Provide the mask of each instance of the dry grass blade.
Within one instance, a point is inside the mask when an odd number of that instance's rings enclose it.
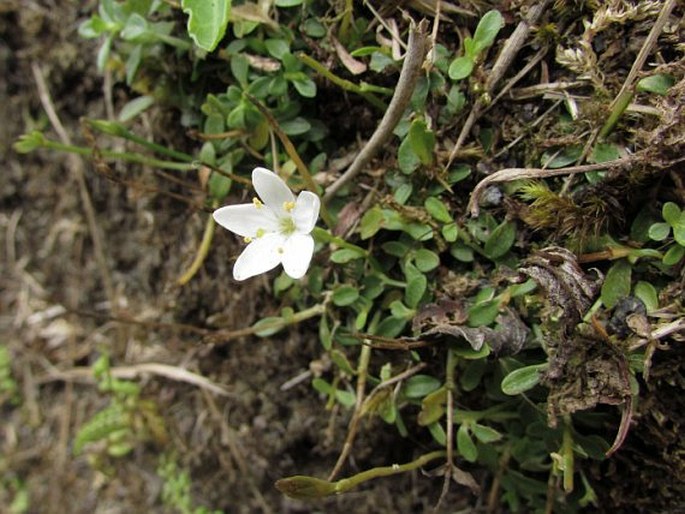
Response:
[[[144,374],[150,374],[164,377],[176,381],[187,383],[221,396],[233,396],[232,392],[200,375],[179,367],[158,363],[141,363],[129,366],[113,367],[110,371],[112,377],[124,379],[132,379]],[[42,383],[58,380],[70,382],[75,380],[94,384],[93,370],[89,367],[79,367],[64,371],[56,370],[51,370],[48,375],[40,378],[37,382]]]

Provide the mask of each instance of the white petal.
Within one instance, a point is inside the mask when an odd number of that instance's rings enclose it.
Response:
[[[311,232],[315,225],[318,219],[320,206],[320,200],[317,194],[307,191],[303,191],[298,195],[295,207],[292,212],[292,216],[298,232],[307,234]]]
[[[272,171],[259,167],[253,170],[252,175],[252,179],[253,185],[262,202],[268,206],[277,215],[284,213],[284,204],[287,202],[295,202],[294,195],[282,179]]]
[[[222,207],[214,211],[213,216],[214,220],[220,225],[228,230],[241,236],[255,238],[257,234],[257,230],[260,229],[267,233],[277,231],[279,226],[277,219],[271,210],[263,206],[259,207],[253,204],[240,204]]]
[[[294,279],[302,278],[305,274],[310,264],[314,248],[314,240],[309,234],[294,234],[285,241],[284,250],[282,261],[284,269],[287,275]]]
[[[241,281],[254,276],[271,270],[280,264],[284,254],[285,238],[279,234],[269,234],[252,241],[244,250],[235,262],[233,270],[233,276],[235,280]]]

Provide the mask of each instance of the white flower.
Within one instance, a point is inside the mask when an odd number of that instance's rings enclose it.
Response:
[[[252,203],[221,207],[213,213],[214,220],[223,227],[241,236],[249,243],[236,261],[233,270],[233,277],[238,281],[269,271],[282,263],[285,273],[296,280],[303,277],[309,266],[314,251],[314,241],[310,233],[317,222],[320,206],[320,198],[310,191],[302,191],[296,198],[283,180],[270,170],[258,167],[252,171],[252,183],[260,199],[254,198]]]

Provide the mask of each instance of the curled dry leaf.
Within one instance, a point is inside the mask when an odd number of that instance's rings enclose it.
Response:
[[[570,329],[578,324],[589,307],[601,284],[601,276],[594,280],[588,277],[580,267],[574,254],[562,247],[551,246],[541,250],[525,260],[519,271],[533,279],[546,293],[546,300],[553,311],[561,309],[562,315],[561,323],[566,330]]]
[[[334,45],[337,55],[344,66],[354,75],[358,75],[367,71],[367,64],[355,59],[335,37],[331,35],[330,37]]]
[[[459,340],[463,339],[467,341],[475,351],[480,351],[486,342],[495,355],[514,355],[522,349],[529,333],[529,329],[513,310],[507,309],[497,317],[495,328],[485,326],[479,327],[471,327],[465,326],[468,316],[463,303],[452,300],[441,300],[436,303],[427,305],[418,313],[413,322],[414,333],[419,333],[421,338],[430,337],[448,336]]]

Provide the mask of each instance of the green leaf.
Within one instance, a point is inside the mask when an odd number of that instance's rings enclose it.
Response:
[[[231,0],[182,0],[182,9],[188,16],[187,31],[197,46],[208,52],[213,51],[224,36],[229,19]]]
[[[340,351],[336,349],[331,352],[330,356],[333,363],[344,372],[352,376],[356,374],[345,354]]]
[[[313,18],[307,18],[304,22],[302,28],[305,34],[311,37],[316,38],[322,38],[326,36],[327,30],[325,26],[317,20]]]
[[[541,157],[541,162],[542,166],[551,169],[563,168],[575,162],[582,154],[583,150],[581,146],[571,146],[560,150],[556,149],[545,151]]]
[[[670,266],[674,265],[678,263],[682,260],[685,255],[685,247],[678,245],[672,245],[669,249],[664,255],[662,261],[664,265]]]
[[[673,228],[674,238],[677,243],[682,246],[685,246],[685,211],[682,211],[679,218],[672,226]]]
[[[632,266],[626,259],[622,259],[615,262],[608,271],[601,289],[601,299],[604,305],[608,308],[612,308],[617,304],[620,299],[629,295],[631,290],[631,286]]]
[[[395,191],[393,195],[395,199],[399,204],[404,205],[410,197],[413,190],[412,184],[401,184]]]
[[[406,397],[412,399],[417,399],[422,398],[437,390],[441,386],[441,382],[436,378],[429,375],[418,374],[411,377],[405,381],[403,390]]]
[[[430,196],[424,201],[424,206],[429,214],[438,221],[445,223],[452,223],[453,221],[452,216],[451,216],[447,207],[439,198]]]
[[[118,119],[121,122],[127,122],[134,118],[148,108],[154,103],[154,98],[150,96],[140,96],[130,101],[123,106],[119,114]]]
[[[594,147],[589,159],[589,162],[596,163],[601,163],[619,159],[621,154],[620,149],[617,145],[605,143],[598,143]]]
[[[646,206],[639,211],[632,223],[630,233],[630,238],[635,241],[641,243],[646,243],[649,239],[649,228],[656,220],[650,207]]]
[[[228,194],[230,190],[232,184],[232,180],[224,175],[218,173],[212,172],[209,181],[208,185],[208,189],[209,193],[212,198],[220,201],[224,199]]]
[[[506,254],[514,243],[516,234],[516,227],[513,222],[505,221],[494,229],[485,243],[483,251],[488,258],[494,260]]]
[[[458,238],[459,230],[457,223],[450,223],[443,226],[441,230],[442,235],[446,242],[451,243],[455,242]]]
[[[356,397],[354,393],[350,391],[338,390],[335,393],[336,400],[344,406],[350,408],[354,406],[356,402]]]
[[[676,226],[678,224],[681,214],[681,210],[678,205],[673,202],[666,202],[662,208],[662,215],[664,220],[672,227]]]
[[[488,364],[485,359],[469,360],[459,375],[459,382],[463,390],[467,392],[473,391],[480,384]]]
[[[659,222],[651,225],[648,232],[649,237],[653,240],[657,241],[661,241],[667,238],[670,232],[671,227],[668,223]]]
[[[434,252],[427,249],[421,249],[417,250],[414,256],[414,262],[419,271],[424,272],[428,272],[436,268],[440,264],[440,259],[438,255]]]
[[[391,338],[397,337],[404,329],[406,325],[407,321],[404,319],[397,318],[390,316],[381,321],[378,325],[375,331],[375,335]]]
[[[651,283],[643,281],[639,281],[635,286],[634,291],[634,295],[644,303],[648,312],[651,312],[658,309],[659,304],[657,291]]]
[[[44,146],[48,143],[43,133],[37,130],[35,130],[29,133],[21,135],[18,140],[14,143],[13,147],[16,152],[26,154]]]
[[[301,117],[298,117],[291,120],[282,122],[281,124],[281,128],[288,136],[292,136],[301,135],[307,133],[311,128],[311,124],[305,119]]]
[[[417,274],[407,281],[407,285],[405,291],[405,301],[408,307],[413,309],[417,307],[427,288],[427,278],[422,274]]]
[[[301,96],[307,98],[313,98],[317,95],[317,90],[316,83],[308,77],[303,76],[292,80],[292,84]]]
[[[504,393],[511,396],[515,396],[531,389],[539,383],[540,379],[540,371],[546,368],[547,364],[540,364],[522,367],[511,372],[501,381],[501,388]]]
[[[428,429],[430,433],[433,438],[439,445],[444,446],[446,445],[446,434],[441,424],[436,422],[428,425]]]
[[[383,227],[384,221],[384,217],[382,209],[378,206],[375,206],[367,211],[363,216],[360,223],[360,235],[362,240],[368,239],[374,235]]]
[[[450,254],[458,260],[462,262],[473,262],[474,258],[474,253],[473,249],[467,246],[460,241],[456,241],[450,248]]]
[[[242,54],[233,55],[230,61],[230,67],[233,75],[241,86],[244,88],[248,86],[248,80],[249,64],[247,58]]]
[[[290,52],[290,48],[288,43],[283,39],[275,39],[271,38],[265,40],[264,43],[269,54],[273,57],[277,59],[281,60],[285,54]]]
[[[446,393],[446,389],[442,387],[423,397],[421,404],[421,410],[418,415],[417,421],[420,426],[425,426],[430,425],[438,421],[445,414]]]
[[[637,83],[636,90],[642,92],[649,92],[661,95],[666,95],[669,88],[673,86],[676,80],[671,76],[663,74],[656,74],[642,79]]]
[[[127,20],[120,34],[121,38],[128,41],[133,41],[141,39],[147,34],[149,29],[147,20],[138,14],[132,14]]]
[[[449,67],[448,72],[449,77],[453,80],[461,80],[467,78],[472,72],[474,65],[473,60],[466,56],[461,56],[452,61]]]
[[[393,318],[409,320],[415,316],[416,312],[414,309],[410,309],[403,304],[400,300],[395,300],[389,305]]]
[[[499,312],[499,300],[494,299],[474,305],[468,309],[468,326],[473,327],[486,326],[492,324],[495,320]]]
[[[404,257],[407,253],[409,251],[409,247],[405,244],[399,241],[387,241],[389,242],[383,243],[382,248],[384,252],[395,257],[400,258]]]
[[[304,3],[304,0],[275,0],[275,5],[278,7],[292,7],[300,5]]]
[[[350,305],[356,301],[359,296],[359,289],[352,286],[344,285],[337,288],[333,293],[331,297],[334,304],[338,306],[346,306]]]
[[[476,423],[472,425],[471,424],[470,428],[474,436],[481,442],[486,444],[494,442],[499,440],[502,438],[502,434],[492,428]]]
[[[399,169],[405,174],[410,174],[418,168],[421,162],[419,158],[414,151],[408,136],[401,143],[398,149],[398,156],[397,154]]]
[[[340,264],[344,264],[357,259],[363,257],[363,254],[358,251],[350,249],[339,249],[332,253],[331,258],[332,262]]]
[[[267,337],[272,335],[280,331],[285,327],[285,323],[282,317],[266,317],[256,322],[252,327],[256,336],[261,337]]]
[[[476,462],[478,455],[478,450],[470,435],[468,427],[466,424],[461,424],[457,433],[457,448],[460,455],[469,462]]]
[[[488,48],[493,44],[498,33],[504,25],[504,20],[501,14],[496,10],[491,10],[484,15],[479,22],[473,37],[474,43],[474,49],[477,54]]]
[[[416,119],[411,124],[407,136],[408,139],[413,151],[419,159],[423,165],[430,165],[433,161],[433,152],[435,144],[435,133],[428,128],[424,120],[420,119]]]
[[[325,350],[330,350],[332,346],[332,334],[330,328],[328,324],[327,318],[324,314],[321,318],[319,326],[319,338],[321,343]]]

